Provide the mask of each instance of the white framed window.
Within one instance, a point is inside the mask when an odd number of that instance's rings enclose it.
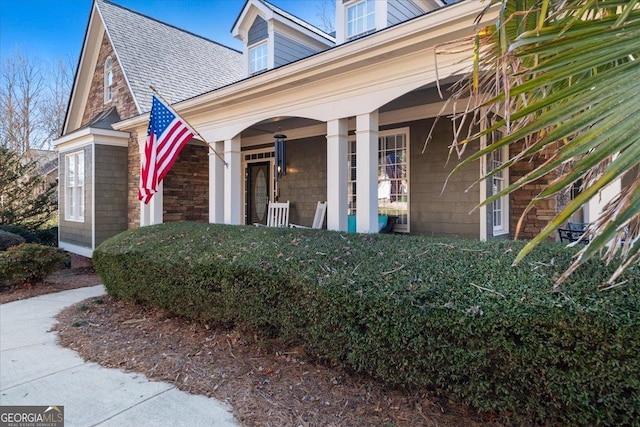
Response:
[[[113,60],[110,56],[105,60],[104,69],[104,103],[108,103],[112,100],[113,90]]]
[[[85,179],[85,172],[84,151],[79,151],[65,156],[65,219],[71,221],[84,221],[85,205],[84,189]]]
[[[409,232],[409,156],[409,128],[403,128],[380,132],[378,140],[378,214],[383,215],[396,216],[397,220],[394,231]],[[347,152],[348,158],[348,214],[352,215],[356,214],[356,201],[357,197],[356,184],[356,169],[357,163],[356,140],[349,140]]]
[[[346,38],[349,40],[369,33],[375,30],[376,21],[375,16],[375,0],[360,0],[346,7]]]
[[[505,195],[491,203],[493,230],[493,236],[509,233],[509,202],[508,195]],[[504,169],[491,177],[488,184],[491,185],[491,194],[494,195],[505,189],[509,185],[508,180],[508,169]],[[508,146],[503,147],[494,151],[488,155],[488,171],[490,172],[501,166],[508,157]]]
[[[268,46],[266,42],[256,45],[249,48],[249,71],[250,75],[258,73],[267,69]]]

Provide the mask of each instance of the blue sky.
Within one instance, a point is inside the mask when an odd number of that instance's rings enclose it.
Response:
[[[0,0],[0,56],[2,63],[17,50],[39,60],[51,63],[59,57],[69,58],[74,67],[77,62],[93,0]],[[111,0],[115,3],[162,21],[237,49],[241,49],[240,42],[230,35],[230,29],[246,0]],[[330,0],[270,0],[272,4],[315,25],[320,25],[319,13],[321,4]]]

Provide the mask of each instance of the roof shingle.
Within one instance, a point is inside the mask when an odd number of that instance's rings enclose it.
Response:
[[[153,93],[149,86],[154,86],[169,103],[175,103],[235,82],[242,78],[242,54],[235,50],[143,15],[107,1],[96,0],[97,6],[118,59],[131,88],[133,96],[141,113],[151,110],[151,100]]]

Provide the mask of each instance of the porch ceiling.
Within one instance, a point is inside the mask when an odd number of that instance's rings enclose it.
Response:
[[[242,139],[248,138],[265,136],[270,137],[279,132],[287,134],[287,130],[307,127],[322,123],[321,121],[298,117],[278,117],[264,120],[242,131],[241,136]]]

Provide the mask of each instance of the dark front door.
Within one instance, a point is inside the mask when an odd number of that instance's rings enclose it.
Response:
[[[247,224],[252,224],[257,223],[266,224],[268,206],[270,190],[270,175],[271,163],[267,161],[268,162],[250,163],[247,166],[248,171],[247,178],[248,178],[246,187],[247,193]]]

